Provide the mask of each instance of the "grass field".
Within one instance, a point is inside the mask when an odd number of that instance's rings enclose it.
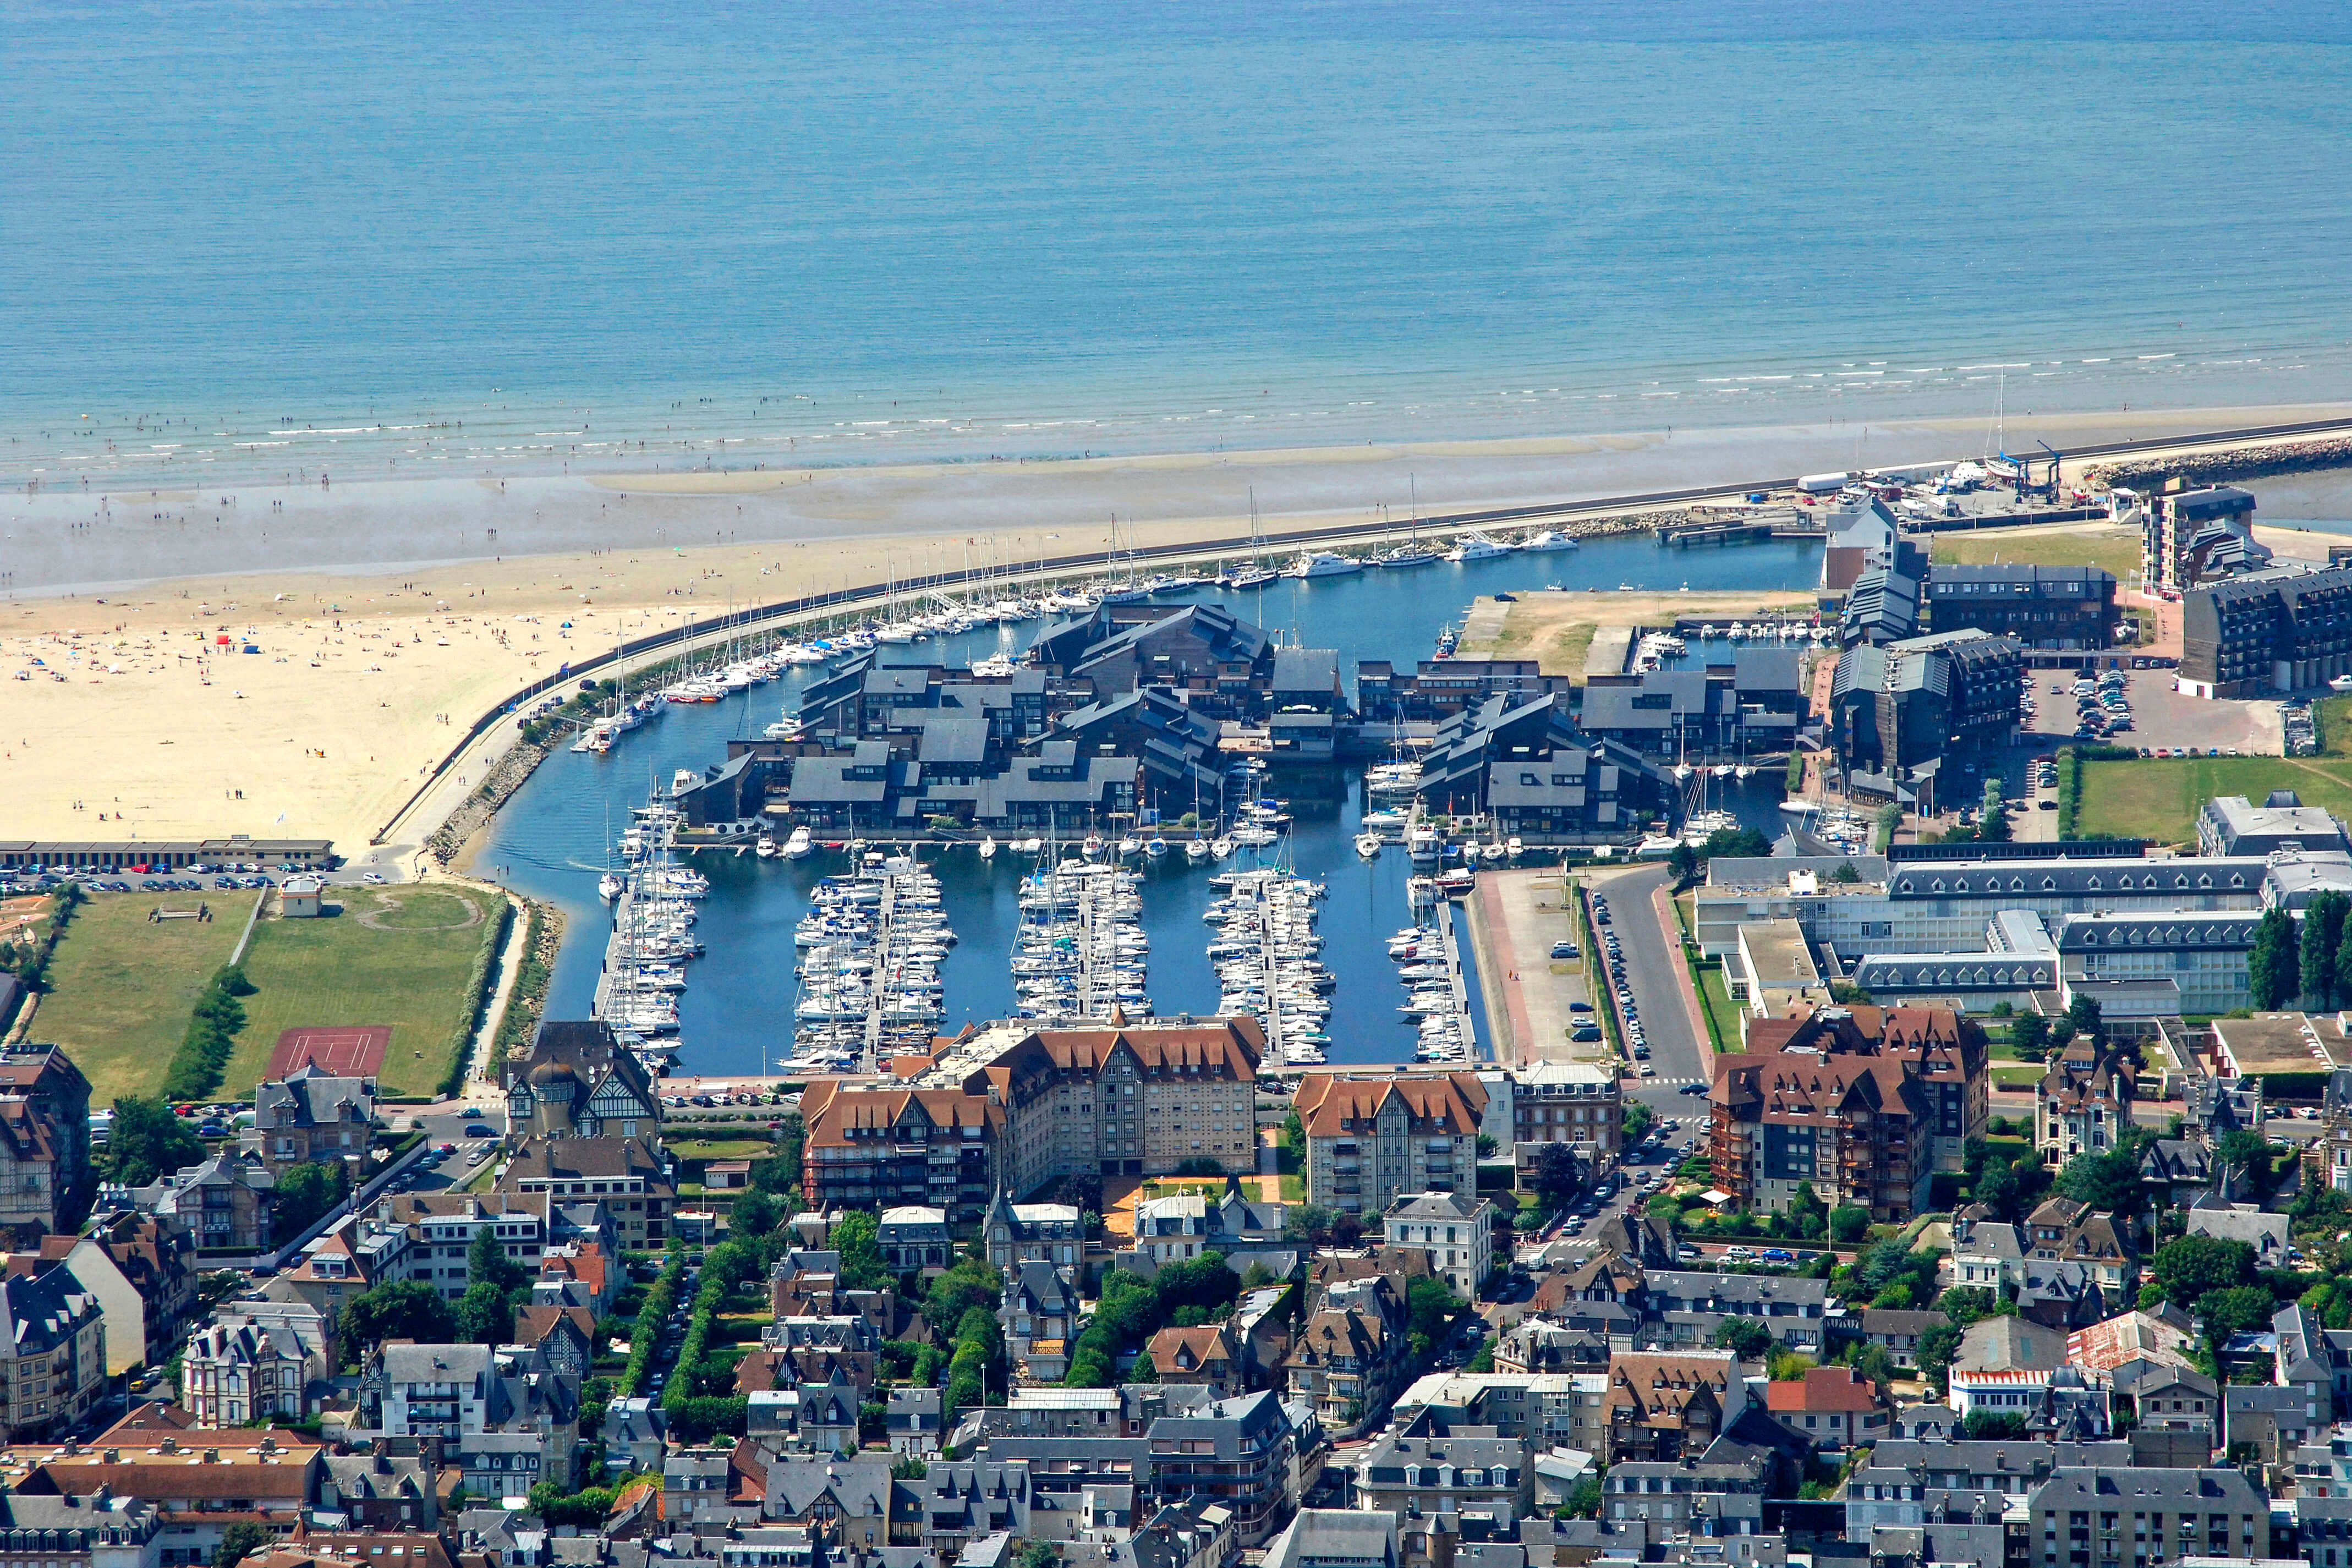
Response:
[[[1994,1065],[1990,1070],[1990,1080],[1996,1087],[2011,1088],[2030,1088],[2046,1076],[2048,1069],[2045,1066],[2018,1063]]]
[[[199,895],[102,894],[92,897],[75,913],[57,948],[50,977],[52,992],[41,999],[31,1037],[62,1046],[91,1082],[93,1106],[109,1106],[121,1093],[155,1093],[187,1029],[195,999],[234,949],[255,894],[203,896],[215,917],[210,921],[150,922],[147,913],[157,906],[190,907]]]
[[[1696,970],[1695,977],[1698,983],[1701,1001],[1720,1037],[1716,1049],[1736,1052],[1742,1048],[1738,1022],[1740,1005],[1730,998],[1721,965],[1717,964]]]
[[[346,890],[342,914],[313,920],[265,920],[257,929],[244,966],[257,993],[243,999],[249,1020],[224,1077],[223,1093],[247,1096],[263,1075],[279,1032],[297,1026],[389,1025],[394,1032],[379,1081],[386,1095],[430,1095],[446,1068],[450,1037],[471,1009],[467,987],[478,956],[495,928],[495,896],[444,882],[428,886]]]
[[[2062,565],[2089,564],[2108,571],[2122,584],[2137,579],[2141,564],[2141,537],[2137,527],[2097,525],[2087,527],[2039,527],[1935,534],[1930,557],[1935,562],[1958,564],[1993,563]]]
[[[2083,836],[2141,837],[2166,843],[2194,842],[2196,814],[2214,795],[2243,795],[2258,803],[2273,789],[2294,789],[2305,805],[2324,806],[2340,816],[2352,815],[2352,761],[2322,756],[2315,758],[2251,757],[2107,761],[2086,763],[2077,830]]]

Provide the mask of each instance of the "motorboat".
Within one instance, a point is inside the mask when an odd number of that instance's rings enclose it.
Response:
[[[779,847],[771,834],[763,831],[758,837],[755,846],[755,853],[759,858],[773,858],[779,854]]]
[[[1367,832],[1356,837],[1354,843],[1357,853],[1365,859],[1375,858],[1381,853],[1381,841],[1377,834]]]
[[[1551,552],[1574,550],[1580,547],[1578,539],[1555,530],[1546,530],[1529,535],[1520,541],[1518,547],[1522,552]]]
[[[984,837],[978,847],[978,855],[984,860],[992,859],[998,851],[998,846],[992,835]]]
[[[1424,826],[1412,828],[1407,835],[1407,845],[1410,857],[1415,864],[1432,864],[1439,858],[1442,847],[1439,837],[1434,828]]]
[[[1494,558],[1511,553],[1514,547],[1496,541],[1481,533],[1473,532],[1463,537],[1444,559],[1457,563]]]
[[[784,858],[796,861],[807,858],[813,850],[813,840],[807,826],[803,825],[795,827],[783,847],[782,851]]]
[[[1358,558],[1325,552],[1301,552],[1283,575],[1297,579],[1309,579],[1358,573],[1363,569],[1363,563]]]

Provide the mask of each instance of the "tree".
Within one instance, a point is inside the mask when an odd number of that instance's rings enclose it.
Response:
[[[2055,1190],[2063,1195],[2088,1205],[2092,1209],[2112,1213],[2127,1213],[2137,1206],[2140,1180],[2137,1152],[2126,1148],[2082,1152],[2068,1162],[2056,1178]]]
[[[1597,1475],[1588,1474],[1577,1481],[1555,1518],[1597,1518],[1602,1504],[1602,1488],[1601,1479]]]
[[[1060,1560],[1059,1547],[1053,1542],[1040,1540],[1029,1542],[1021,1548],[1016,1560],[1019,1568],[1055,1568]]]
[[[1830,1212],[1828,1218],[1830,1235],[1834,1241],[1845,1244],[1859,1242],[1866,1236],[1871,1223],[1869,1211],[1865,1208],[1851,1205],[1842,1205]]]
[[[1536,1193],[1542,1201],[1554,1205],[1564,1204],[1572,1199],[1581,1185],[1577,1157],[1568,1144],[1554,1142],[1541,1145],[1535,1162],[1533,1182]]]
[[[2104,1043],[2105,1032],[2101,1006],[2096,998],[2079,993],[2069,1005],[2066,1016],[2073,1028],[2073,1034],[2089,1038],[2095,1045]]]
[[[890,1283],[891,1276],[877,1244],[878,1227],[877,1216],[870,1211],[852,1210],[832,1228],[832,1248],[839,1254],[842,1283],[850,1289],[877,1289]]]
[[[2243,1171],[2256,1195],[2266,1198],[2277,1183],[2273,1169],[2274,1153],[2272,1147],[2262,1134],[2247,1129],[2240,1129],[2224,1135],[2218,1144],[2218,1152],[2227,1164]]]
[[[1301,1204],[1286,1206],[1285,1215],[1285,1234],[1286,1239],[1313,1240],[1328,1236],[1340,1216],[1339,1210],[1325,1205]]]
[[[2020,1059],[2031,1062],[2041,1061],[2046,1058],[2050,1033],[2049,1021],[2038,1013],[2025,1013],[2017,1016],[2011,1026],[2012,1047]]]
[[[1668,865],[1675,885],[1681,887],[1695,881],[1698,874],[1699,854],[1694,847],[1685,842],[1677,841],[1668,854]]]
[[[115,1181],[130,1186],[146,1185],[164,1175],[201,1162],[205,1155],[204,1146],[185,1120],[176,1115],[159,1100],[132,1095],[117,1098],[106,1153]]]
[[[735,1200],[729,1215],[729,1235],[747,1239],[762,1238],[772,1233],[784,1217],[774,1199],[767,1193],[754,1189]]]
[[[1646,1137],[1655,1119],[1654,1113],[1650,1106],[1638,1100],[1624,1101],[1622,1112],[1622,1142],[1629,1147],[1639,1142]]]
[[[1978,1410],[1969,1412],[1964,1422],[1964,1429],[1968,1437],[1974,1440],[2013,1440],[2024,1436],[2026,1417],[2020,1412]]]
[[[1801,1181],[1784,1213],[1799,1239],[1816,1239],[1827,1233],[1828,1206],[1819,1196],[1810,1181]]]
[[[2250,996],[2256,1010],[2274,1011],[2294,996],[2300,981],[2296,932],[2292,919],[2284,908],[2273,908],[2264,913],[2258,923],[2249,960]]]
[[[1297,1110],[1294,1107],[1286,1113],[1282,1126],[1281,1143],[1293,1152],[1302,1163],[1306,1159],[1307,1141],[1302,1120]]]
[[[967,1312],[975,1305],[993,1309],[1001,1299],[1003,1285],[1001,1277],[993,1266],[968,1258],[935,1278],[921,1310],[936,1334],[951,1335]]]
[[[2347,910],[2352,908],[2352,899],[2338,891],[2323,891],[2313,896],[2305,907],[2300,940],[2299,966],[2300,993],[2307,1004],[2331,1010],[2336,1005],[2336,981]]]
[[[1727,1315],[1717,1326],[1709,1341],[1712,1345],[1735,1352],[1743,1361],[1760,1363],[1769,1357],[1776,1342],[1770,1328],[1759,1318],[1739,1315]]]
[[[508,1293],[488,1281],[470,1282],[455,1309],[456,1342],[496,1345],[509,1342],[513,1335],[514,1315],[512,1304]]]
[[[248,1520],[238,1520],[226,1526],[212,1560],[215,1568],[234,1568],[247,1557],[268,1549],[272,1539],[268,1531],[260,1523]]]
[[[1492,1373],[1495,1370],[1495,1353],[1493,1341],[1490,1339],[1482,1344],[1464,1370],[1474,1374]]]
[[[422,1342],[453,1342],[457,1321],[452,1309],[438,1289],[424,1280],[402,1280],[380,1284],[345,1304],[341,1321],[341,1339],[355,1359],[361,1352],[388,1339],[405,1339]]]
[[[508,1255],[505,1244],[495,1235],[495,1226],[485,1223],[478,1226],[467,1253],[467,1278],[470,1284],[489,1284],[504,1293],[527,1289],[530,1282],[530,1274]]]
[[[1940,1387],[1946,1380],[1950,1363],[1958,1348],[1963,1333],[1961,1329],[1948,1323],[1931,1326],[1920,1335],[1915,1352],[1915,1358],[1922,1372],[1931,1383]]]
[[[2015,1306],[2004,1302],[1994,1290],[1982,1287],[1965,1286],[1948,1289],[1937,1300],[1937,1304],[1955,1329],[1961,1331],[1986,1318],[1998,1315],[2015,1315]]]
[[[2254,1272],[2254,1251],[2247,1243],[2199,1235],[2188,1235],[2174,1239],[2157,1250],[2151,1263],[2151,1279],[2162,1289],[2164,1300],[2188,1310],[2207,1293],[2252,1283]]]
[[[298,1237],[344,1199],[349,1190],[348,1167],[339,1160],[331,1165],[309,1162],[294,1165],[278,1176],[274,1190],[273,1229],[277,1235],[289,1238]]]
[[[1482,1132],[1476,1138],[1476,1151],[1479,1158],[1483,1160],[1493,1158],[1498,1152],[1499,1145],[1496,1140],[1490,1134]]]
[[[2219,1342],[2231,1334],[2261,1329],[2269,1324],[2278,1306],[2268,1289],[2260,1285],[2243,1285],[2208,1292],[2198,1300],[2196,1309],[2209,1336]]]
[[[1417,1277],[1408,1283],[1406,1294],[1411,1332],[1423,1335],[1432,1345],[1438,1342],[1460,1304],[1442,1281],[1429,1277]]]

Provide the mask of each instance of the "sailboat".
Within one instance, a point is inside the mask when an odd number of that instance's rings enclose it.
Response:
[[[1251,554],[1248,563],[1228,574],[1223,584],[1231,590],[1249,590],[1262,587],[1277,580],[1277,574],[1265,568],[1260,520],[1253,486],[1249,492],[1251,539]]]
[[[1438,552],[1421,546],[1418,538],[1417,498],[1417,481],[1409,474],[1409,484],[1414,487],[1411,491],[1410,539],[1406,544],[1375,556],[1371,563],[1381,568],[1405,568],[1433,563],[1442,559]]]
[[[1106,579],[1099,603],[1108,605],[1139,604],[1149,600],[1150,590],[1135,580],[1132,545],[1126,552],[1123,578],[1120,574],[1120,554],[1118,547],[1118,525],[1114,512],[1111,517],[1111,543],[1107,552]]]
[[[979,857],[984,860],[992,859],[998,851],[998,845],[992,835],[986,835],[978,847]]]

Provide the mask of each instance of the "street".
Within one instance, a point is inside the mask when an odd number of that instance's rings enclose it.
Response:
[[[1671,869],[1660,863],[1588,878],[1590,891],[1606,900],[1610,924],[1595,923],[1596,978],[1607,973],[1609,936],[1617,936],[1623,959],[1624,976],[1650,1049],[1654,1078],[1625,1080],[1626,1097],[1648,1105],[1659,1118],[1675,1117],[1693,1126],[1705,1116],[1705,1100],[1680,1092],[1688,1086],[1710,1082],[1709,1052],[1702,1046],[1701,1026],[1694,1016],[1697,1004],[1675,960],[1681,936],[1677,926],[1670,937],[1655,907],[1656,896],[1671,885]]]

